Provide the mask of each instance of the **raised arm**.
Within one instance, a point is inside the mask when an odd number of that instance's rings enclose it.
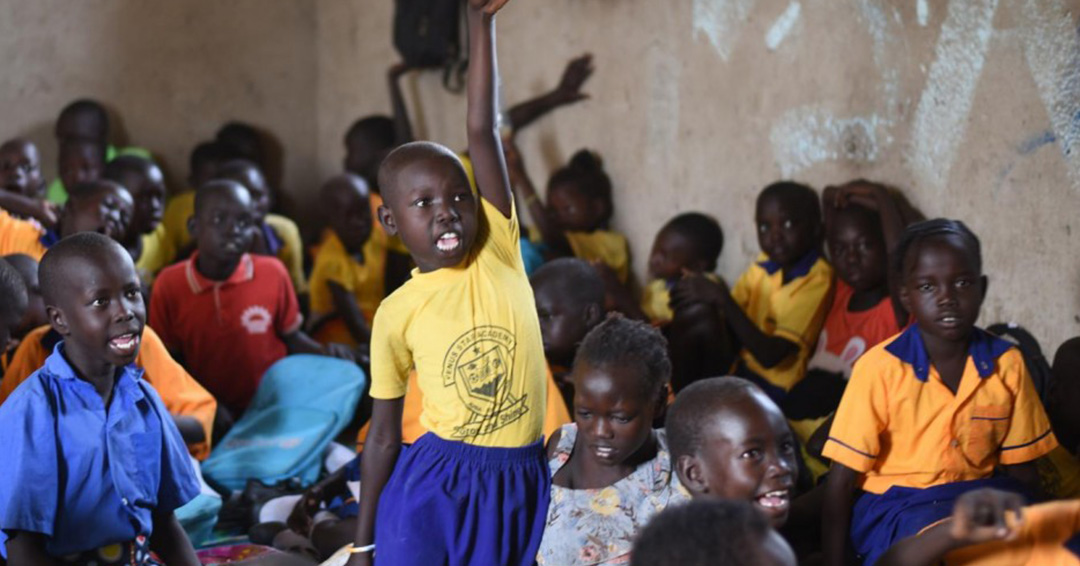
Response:
[[[545,115],[560,107],[588,99],[589,95],[581,91],[582,87],[592,74],[594,70],[591,54],[585,54],[571,60],[564,71],[559,84],[552,90],[539,96],[517,104],[510,108],[507,113],[513,135]]]
[[[411,69],[404,63],[397,63],[389,69],[388,75],[390,94],[393,111],[392,113],[395,133],[395,143],[399,146],[415,140],[411,122],[400,84],[401,77]]]
[[[494,206],[507,218],[511,217],[512,199],[500,138],[497,131],[497,114],[496,101],[497,73],[495,29],[495,14],[508,0],[469,0],[468,17],[470,52],[470,61],[467,86],[468,112],[467,122],[469,153],[473,163],[475,177],[480,195]]]

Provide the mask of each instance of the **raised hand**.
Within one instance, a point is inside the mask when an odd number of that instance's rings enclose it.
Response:
[[[587,53],[570,61],[565,69],[559,84],[553,92],[559,104],[568,104],[589,98],[589,94],[581,92],[581,88],[594,72],[593,56]]]
[[[479,10],[489,15],[493,15],[499,11],[509,0],[469,0],[469,6],[473,9]]]
[[[959,497],[954,507],[950,535],[958,544],[967,545],[997,540],[1011,540],[1019,534],[1015,524],[1022,520],[1022,512],[1023,498],[1014,493],[991,489],[981,489],[966,493]],[[1009,514],[1014,514],[1016,520],[1010,521]]]
[[[703,274],[684,270],[683,278],[679,280],[671,291],[671,307],[676,310],[684,306],[695,303],[710,304],[719,307],[730,298],[730,292],[726,284],[722,281],[713,281],[707,278]]]

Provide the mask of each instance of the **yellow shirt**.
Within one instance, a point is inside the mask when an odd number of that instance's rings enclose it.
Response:
[[[655,279],[646,286],[643,292],[641,303],[642,310],[653,324],[670,322],[673,318],[674,313],[670,306],[670,293],[668,281],[662,279]],[[704,273],[707,279],[714,282],[719,281],[719,277],[714,273]]]
[[[192,239],[187,226],[188,219],[194,215],[195,190],[189,190],[172,197],[168,202],[163,217],[162,224],[165,228],[168,242],[172,250],[177,254],[191,245]]]
[[[19,219],[9,214],[6,210],[0,209],[0,256],[19,253],[33,257],[36,261],[40,261],[46,250],[45,246],[41,242],[41,238],[44,232],[40,225],[32,221]]]
[[[176,256],[176,250],[173,249],[164,225],[160,223],[152,233],[142,235],[142,248],[140,257],[136,264],[136,268],[144,284],[152,284],[153,280],[160,271],[174,261]]]
[[[282,246],[276,255],[285,265],[296,292],[299,296],[308,292],[308,286],[303,269],[303,245],[298,227],[291,219],[277,214],[268,214],[265,219],[265,223],[272,228],[282,241]]]
[[[1080,530],[1080,500],[1050,502],[1023,508],[1022,513],[1023,520],[1017,528],[1018,534],[1014,540],[989,542],[960,549],[946,555],[944,563],[949,566],[1079,566],[1080,541],[1075,537]]]
[[[790,272],[791,279],[786,285],[783,281],[783,270],[762,253],[739,279],[732,291],[733,299],[756,327],[766,334],[786,339],[798,345],[798,352],[772,368],[764,368],[746,348],[740,352],[740,358],[747,368],[773,385],[788,391],[805,376],[808,361],[825,320],[828,297],[833,283],[833,269],[819,254],[813,252],[802,259]]]
[[[617,232],[606,230],[598,230],[591,232],[583,232],[567,231],[565,235],[575,257],[588,261],[600,261],[613,269],[621,282],[626,283],[629,273],[629,249],[626,237]]]
[[[519,225],[515,211],[509,219],[481,197],[479,212],[480,227],[474,247],[462,265],[424,273],[414,270],[412,279],[384,300],[375,316],[371,346],[372,398],[393,400],[406,395],[409,372],[415,367],[424,397],[420,423],[427,429],[443,439],[490,447],[520,447],[540,440],[546,402],[545,361],[534,297],[523,267],[519,244]]]
[[[856,362],[823,451],[825,457],[863,474],[862,489],[879,494],[894,486],[920,488],[989,477],[997,465],[1020,464],[1040,458],[1058,445],[1019,351],[1007,342],[975,328],[966,364],[956,395],[943,383],[926,352],[916,323],[900,334],[868,351]]]
[[[310,280],[310,305],[313,318],[328,317],[337,311],[328,283],[333,281],[353,295],[368,324],[372,322],[375,313],[385,295],[385,277],[386,251],[385,239],[380,233],[373,231],[363,248],[364,263],[361,263],[349,253],[336,234],[331,230],[326,230],[323,241],[319,246]]]

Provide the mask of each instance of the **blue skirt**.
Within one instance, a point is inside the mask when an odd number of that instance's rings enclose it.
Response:
[[[446,440],[428,432],[402,452],[379,501],[375,532],[376,555],[379,563],[400,566],[474,565],[479,566],[530,566],[534,564],[543,533],[550,496],[550,480],[542,442],[519,448],[487,448]]]
[[[952,515],[955,502],[958,497],[969,491],[982,488],[992,488],[1023,493],[1022,486],[1015,480],[1002,476],[983,479],[938,485],[923,489],[903,487],[892,487],[882,494],[865,493],[856,501],[852,514],[851,537],[855,550],[865,565],[872,565],[896,542],[918,533],[925,528]]]

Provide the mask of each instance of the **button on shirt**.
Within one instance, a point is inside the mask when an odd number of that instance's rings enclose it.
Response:
[[[153,388],[139,378],[139,371],[132,365],[118,371],[109,408],[91,384],[78,378],[64,356],[61,342],[39,370],[18,388],[0,408],[0,441],[4,454],[0,461],[0,553],[6,557],[7,532],[16,530],[39,533],[47,536],[46,551],[53,556],[61,556],[134,540],[138,535],[151,535],[153,512],[171,512],[196,496],[200,490],[179,433]]]

